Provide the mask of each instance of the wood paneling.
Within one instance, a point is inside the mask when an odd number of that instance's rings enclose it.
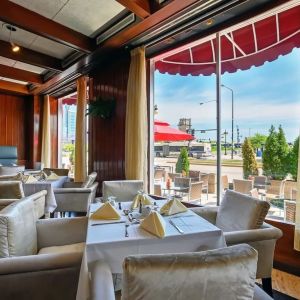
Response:
[[[110,59],[108,63],[99,67],[93,74],[90,74],[90,94],[91,98],[99,96],[103,98],[116,98],[116,110],[114,116],[110,119],[104,120],[98,117],[90,117],[89,122],[89,172],[96,171],[98,175],[99,190],[101,190],[102,180],[118,180],[125,179],[125,175],[124,162],[125,154],[124,150],[125,146],[125,128],[126,100],[127,86],[130,58],[128,53],[124,53],[124,55]]]
[[[300,252],[293,249],[294,238],[294,234],[295,226],[292,224],[281,222],[274,220],[268,219],[266,222],[282,230],[283,236],[277,241],[275,250],[274,259],[274,267],[286,272],[300,276]]]
[[[5,94],[0,94],[0,145],[4,145],[17,146],[18,152],[18,158],[21,164],[28,164],[30,146],[28,140],[29,140],[28,119],[30,112],[29,108],[30,106],[30,97]]]

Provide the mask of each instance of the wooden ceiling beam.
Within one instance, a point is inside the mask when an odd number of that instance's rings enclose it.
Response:
[[[52,40],[72,48],[76,50],[82,51],[86,53],[91,53],[96,47],[95,43],[93,39],[43,16],[39,14],[14,3],[7,0],[1,0],[1,9],[0,20],[7,23],[14,25],[25,30],[36,34]]]
[[[46,55],[29,49],[24,47],[21,47],[19,52],[14,52],[12,51],[10,43],[0,40],[0,56],[15,60],[40,67],[42,68],[49,69],[57,71],[62,71],[63,69],[60,60],[51,56]]]
[[[41,84],[44,82],[43,81],[40,75],[35,73],[8,66],[0,64],[0,77],[4,77],[17,80],[24,81],[37,84]]]
[[[149,0],[115,0],[118,2],[136,15],[141,18],[144,19],[150,16],[151,15],[150,6]]]
[[[12,93],[11,92],[19,94],[28,95],[30,94],[28,89],[26,85],[24,85],[7,81],[3,80],[0,80],[0,91],[8,92]]]

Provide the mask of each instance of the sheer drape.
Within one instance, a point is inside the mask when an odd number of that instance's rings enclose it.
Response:
[[[129,76],[127,90],[127,99],[125,133],[125,171],[126,179],[131,180],[143,180],[145,189],[147,186],[147,144],[148,140],[147,117],[146,77],[146,72],[145,51],[144,47],[140,47],[131,51],[131,60],[129,72]]]
[[[77,182],[81,182],[85,181],[87,174],[87,167],[86,158],[87,160],[86,151],[86,116],[87,94],[87,85],[85,77],[80,77],[77,81],[77,101],[76,124],[75,148],[75,158],[74,181]]]
[[[44,97],[43,112],[43,116],[42,135],[41,158],[41,162],[42,168],[44,167],[48,168],[51,167],[51,141],[50,120],[50,100],[48,95],[45,95]]]
[[[297,183],[296,210],[295,231],[294,242],[294,246],[295,250],[300,251],[300,148],[299,146],[298,161],[298,170]]]

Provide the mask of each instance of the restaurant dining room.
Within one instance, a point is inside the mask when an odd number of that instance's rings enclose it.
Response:
[[[225,175],[222,166],[222,101],[223,73],[249,69],[288,54],[300,47],[300,0],[264,0],[105,0],[0,0],[0,300],[115,300],[183,300],[300,299],[300,208],[299,177],[295,175],[300,169],[299,138],[293,147],[295,155],[286,164],[296,165],[292,173],[278,183],[270,174],[251,174],[239,181]],[[211,100],[217,111],[208,117],[215,120],[215,171],[204,171],[205,157],[211,146],[196,140],[194,132],[181,120],[178,129],[159,117],[154,97],[156,73],[185,76],[213,75],[215,99]],[[283,219],[270,217],[274,202],[282,201],[287,209]],[[200,161],[198,169],[186,169],[195,160]],[[288,186],[289,199],[284,197],[283,185]],[[169,114],[177,108],[168,103]],[[293,184],[287,183],[293,177]]]

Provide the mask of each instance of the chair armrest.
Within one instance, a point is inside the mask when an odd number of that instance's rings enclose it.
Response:
[[[92,264],[91,269],[91,282],[90,289],[91,300],[99,300],[103,299],[108,300],[115,300],[114,286],[113,283],[112,274],[108,264],[103,261],[97,261]]]
[[[91,193],[92,191],[92,189],[90,188],[57,188],[53,189],[54,193],[57,194],[61,194],[78,193]]]
[[[190,208],[191,210],[211,223],[214,224],[216,223],[216,219],[219,207],[218,206],[214,206],[208,207],[208,206],[206,207]]]
[[[27,200],[29,198],[33,200],[34,201],[42,197],[46,198],[44,197],[47,195],[47,191],[45,190],[41,190],[43,191],[40,191],[28,196],[26,196]]]
[[[230,245],[242,243],[248,243],[261,241],[270,240],[275,240],[279,239],[282,235],[282,231],[279,229],[268,224],[264,223],[264,224],[261,228],[249,230],[236,231],[228,232],[224,232],[224,235],[227,245]]]
[[[34,255],[14,257],[2,258],[0,260],[0,276],[3,275],[14,274],[19,273],[38,272],[44,270],[49,270],[66,268],[74,266],[80,266],[82,258],[82,253],[70,253],[50,254]]]
[[[0,210],[1,210],[7,206],[15,202],[16,201],[22,200],[20,199],[0,199]]]
[[[38,250],[45,247],[66,245],[76,243],[85,242],[86,238],[88,218],[86,217],[78,217],[76,218],[66,218],[58,219],[60,218],[52,219],[45,219],[37,220],[36,225],[37,230],[37,234]]]

